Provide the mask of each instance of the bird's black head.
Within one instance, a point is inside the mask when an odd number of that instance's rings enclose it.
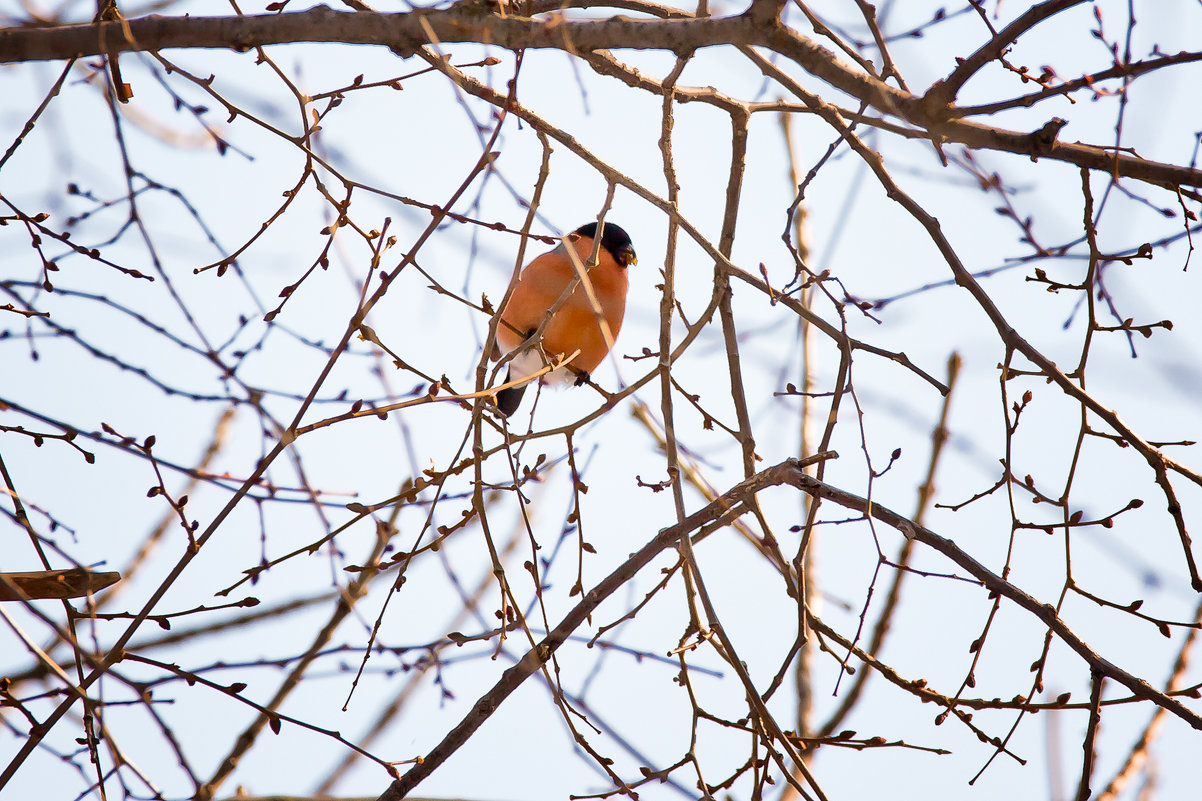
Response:
[[[601,238],[601,244],[622,267],[638,263],[633,247],[631,239],[625,230],[613,223],[605,223]],[[595,239],[597,235],[598,224],[594,221],[579,228],[573,233]]]

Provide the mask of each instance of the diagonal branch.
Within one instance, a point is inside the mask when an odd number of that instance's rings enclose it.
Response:
[[[493,687],[476,701],[473,707],[455,728],[451,730],[435,748],[388,788],[378,801],[399,801],[443,763],[467,740],[526,679],[538,671],[575,630],[585,623],[596,608],[661,553],[675,545],[681,538],[715,524],[724,525],[749,510],[747,505],[760,490],[792,482],[804,461],[790,459],[754,475],[675,525],[664,529],[586,594],[549,634],[503,674]]]
[[[937,108],[950,106],[962,86],[987,63],[1001,56],[1012,43],[1041,22],[1071,7],[1082,4],[1086,0],[1047,0],[1030,8],[999,32],[969,57],[962,60],[947,78],[936,82],[928,91],[924,99],[934,114]]]
[[[1161,691],[1154,688],[1145,681],[1102,657],[1064,623],[1051,605],[1042,603],[987,568],[953,542],[877,503],[838,489],[806,475],[797,468],[795,480],[788,483],[814,497],[820,497],[847,508],[861,512],[894,528],[904,535],[928,546],[942,554],[982,583],[988,591],[1006,598],[1036,617],[1088,664],[1090,669],[1125,686],[1137,697],[1154,703],[1177,716],[1196,729],[1202,731],[1202,717]]]
[[[1112,679],[1129,689],[1135,697],[1151,702],[1182,719],[1194,728],[1202,731],[1202,717],[1173,698],[1099,655],[1061,620],[1052,606],[1042,603],[984,566],[952,541],[879,504],[830,485],[804,474],[804,466],[818,456],[805,460],[789,459],[754,475],[678,523],[663,530],[587,593],[548,635],[503,674],[441,742],[382,794],[379,801],[399,801],[457,751],[522,683],[541,668],[576,629],[585,623],[598,606],[664,551],[674,546],[682,537],[723,527],[739,516],[751,510],[757,493],[771,486],[790,485],[816,499],[824,499],[887,524],[906,536],[939,552],[977,579],[991,594],[1002,595],[1037,618],[1087,663],[1095,675]]]

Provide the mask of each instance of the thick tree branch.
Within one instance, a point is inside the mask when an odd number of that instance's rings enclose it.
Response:
[[[218,17],[171,17],[154,15],[126,21],[130,37],[124,36],[122,23],[84,24],[50,28],[11,28],[0,31],[0,63],[77,58],[106,52],[149,51],[171,48],[210,48],[246,50],[267,45],[306,42],[386,45],[406,57],[430,41],[429,30],[442,43],[483,42],[509,49],[544,48],[583,50],[630,47],[687,53],[701,47],[733,43],[762,44],[764,25],[747,15],[719,18],[668,20],[615,17],[604,20],[569,21],[557,16],[538,17],[498,16],[458,10],[422,11],[407,13],[337,12],[323,5],[300,12]]]
[[[1035,148],[1035,135],[957,119],[957,111],[934,103],[895,88],[837,58],[834,54],[779,22],[750,12],[725,18],[631,19],[617,16],[601,20],[566,20],[559,16],[536,17],[506,17],[455,10],[391,14],[336,12],[323,5],[297,13],[217,17],[146,17],[115,23],[76,25],[53,28],[13,28],[0,30],[0,63],[57,60],[128,51],[154,51],[171,48],[214,48],[244,50],[274,44],[314,42],[384,45],[406,58],[431,40],[431,34],[441,43],[485,43],[510,49],[547,48],[579,53],[611,49],[665,50],[683,55],[705,47],[732,45],[765,47],[794,61],[812,75],[855,98],[930,132],[943,142],[1053,159],[1169,188],[1202,185],[1202,170],[1151,161],[1091,145],[1054,142]],[[656,13],[661,7],[649,5],[647,13]]]

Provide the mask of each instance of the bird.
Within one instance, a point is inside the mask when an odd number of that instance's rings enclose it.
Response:
[[[596,266],[586,273],[610,336],[608,342],[583,282],[579,283],[566,302],[542,329],[540,340],[529,344],[510,361],[506,377],[530,375],[543,367],[548,361],[580,351],[570,363],[550,374],[551,380],[572,381],[577,386],[589,380],[591,372],[602,362],[620,331],[624,315],[628,283],[627,267],[638,263],[630,236],[617,224],[592,222],[578,228],[553,250],[537,256],[522,271],[512,293],[499,311],[500,319],[496,332],[496,347],[491,348],[490,357],[497,361],[522,346],[540,328],[547,313],[578,273],[569,246],[582,267],[588,266],[599,228],[601,245]],[[517,411],[527,384],[496,392],[496,407],[505,418]]]

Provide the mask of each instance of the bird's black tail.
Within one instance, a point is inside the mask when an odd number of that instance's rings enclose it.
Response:
[[[524,385],[500,390],[496,396],[496,403],[499,412],[507,417],[511,416],[519,407],[527,385]],[[505,381],[509,380],[508,373]]]

